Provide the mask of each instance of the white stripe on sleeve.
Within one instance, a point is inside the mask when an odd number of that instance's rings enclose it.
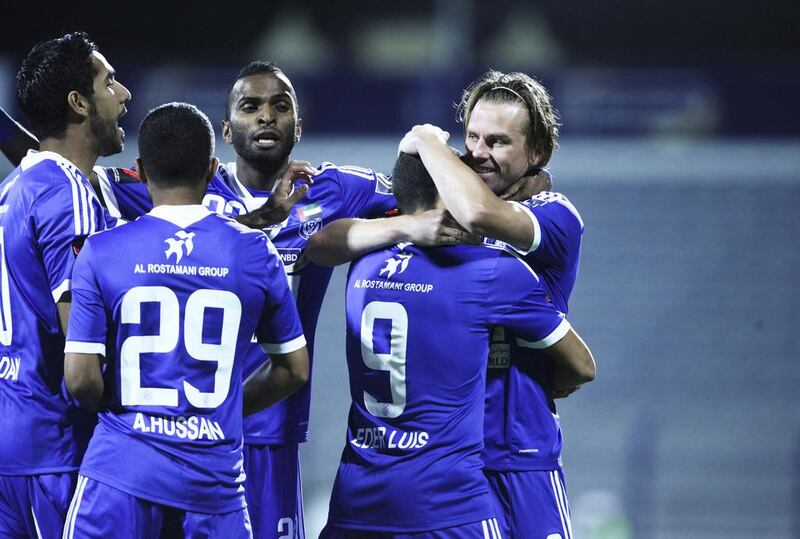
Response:
[[[562,319],[561,323],[552,331],[550,335],[541,340],[533,342],[517,338],[516,337],[517,346],[534,349],[543,349],[548,348],[556,343],[564,337],[568,333],[571,328],[571,324],[566,319]]]
[[[536,250],[540,246],[542,237],[541,228],[539,221],[535,214],[525,205],[515,201],[511,201],[510,203],[515,206],[515,210],[522,211],[528,215],[531,220],[533,229],[533,237],[531,245],[525,250],[521,249],[517,249],[521,254],[526,255]]]
[[[84,342],[78,341],[66,341],[64,352],[69,353],[95,354],[106,355],[106,347],[105,343]]]
[[[287,342],[278,344],[266,343],[259,343],[263,351],[268,354],[286,354],[297,350],[307,345],[304,335],[300,335],[300,336]]]

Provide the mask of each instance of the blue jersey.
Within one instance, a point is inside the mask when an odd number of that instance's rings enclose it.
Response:
[[[0,447],[0,473],[16,475],[55,473],[77,469],[86,439],[79,430],[84,421],[76,407],[70,406],[62,387],[64,336],[60,326],[56,304],[71,288],[71,275],[76,254],[88,235],[113,224],[113,220],[107,217],[88,180],[72,163],[55,153],[31,151],[0,185],[0,333],[0,431],[4,434]]]
[[[332,493],[329,523],[335,526],[365,530],[411,533],[451,527],[494,517],[488,483],[482,472],[484,396],[490,329],[501,324],[540,349],[552,345],[567,333],[570,324],[546,299],[534,272],[516,257],[500,249],[474,246],[421,249],[407,243],[365,256],[352,264],[346,287],[347,355],[352,403],[349,416],[346,444]]]
[[[395,208],[396,202],[391,193],[391,182],[383,175],[364,168],[348,166],[338,167],[330,163],[323,163],[308,194],[295,205],[286,221],[267,230],[283,261],[297,305],[310,353],[313,357],[313,345],[317,322],[326,290],[334,268],[319,266],[309,261],[304,253],[308,239],[326,224],[344,217],[377,217]],[[303,442],[307,440],[311,389],[310,382],[296,393],[266,410],[245,420],[245,439],[247,443],[276,445],[288,442]],[[221,165],[207,188],[203,204],[216,213],[234,217],[258,208],[267,201],[269,192],[255,190],[242,184],[235,176],[235,164]],[[248,352],[246,372],[251,372],[265,360],[261,350],[254,346]],[[136,190],[135,186],[118,183],[112,185],[115,189]],[[117,195],[117,201],[136,200],[134,195]],[[135,207],[127,209],[119,208],[123,216],[135,211]]]
[[[90,237],[77,260],[73,276],[73,304],[66,348],[67,352],[106,354],[107,363],[105,372],[107,407],[102,413],[81,467],[81,474],[143,499],[189,511],[220,514],[240,509],[244,506],[242,462],[242,386],[245,356],[254,335],[266,352],[289,353],[305,345],[300,323],[278,255],[263,232],[250,230],[229,219],[216,215],[201,206],[159,206],[137,221]]]
[[[487,377],[487,391],[485,425],[486,444],[483,454],[486,469],[498,471],[553,470],[560,466],[562,439],[559,419],[551,393],[551,361],[504,327],[496,327],[492,334],[491,355]],[[568,309],[568,301],[577,277],[583,223],[579,214],[567,198],[558,193],[544,192],[518,204],[532,219],[534,234],[532,245],[520,254],[539,276],[551,302],[566,315]]]

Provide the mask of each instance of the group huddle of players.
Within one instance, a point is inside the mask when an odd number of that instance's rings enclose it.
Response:
[[[557,119],[544,86],[525,74],[491,71],[465,90],[461,106],[466,152],[462,157],[447,146],[448,134],[431,124],[416,126],[402,139],[391,179],[369,169],[290,160],[302,128],[295,91],[286,75],[271,62],[255,61],[241,69],[229,91],[221,135],[236,151],[236,162],[221,165],[214,156],[214,131],[207,117],[193,105],[169,102],[150,111],[140,125],[136,169],[95,167],[96,158],[121,152],[125,133],[117,124],[132,96],[86,34],[78,31],[34,46],[17,74],[17,97],[33,136],[3,112],[0,148],[17,167],[0,185],[0,430],[0,537],[215,537],[304,538],[298,445],[307,440],[311,369],[317,320],[334,265],[352,261],[346,285],[346,354],[352,400],[345,445],[332,493],[324,538],[511,538],[572,539],[572,530],[560,459],[562,438],[553,398],[566,396],[596,376],[592,354],[564,317],[577,274],[583,221],[565,196],[549,191],[548,163],[558,141]]]

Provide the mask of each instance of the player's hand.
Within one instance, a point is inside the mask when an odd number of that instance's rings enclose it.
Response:
[[[417,146],[419,142],[423,141],[427,138],[433,140],[437,140],[443,144],[447,144],[450,134],[438,127],[431,124],[415,125],[403,138],[400,143],[398,149],[398,154],[403,153],[411,155],[417,155],[419,151]]]
[[[281,223],[288,217],[293,206],[306,195],[313,181],[312,177],[320,172],[307,161],[293,160],[288,163],[281,177],[275,185],[268,200],[261,208],[242,216],[237,220],[250,228],[261,229]]]
[[[553,399],[561,399],[566,398],[573,393],[582,387],[578,385],[572,387],[560,390],[553,390]]]
[[[459,225],[446,209],[433,209],[418,215],[408,217],[408,229],[409,241],[421,246],[435,246],[452,245],[461,243],[478,245],[484,241],[481,237],[468,232]]]
[[[508,187],[499,197],[505,200],[513,200],[517,201],[526,200],[539,193],[545,191],[550,191],[552,188],[552,175],[545,169],[541,169],[535,176],[524,176]]]

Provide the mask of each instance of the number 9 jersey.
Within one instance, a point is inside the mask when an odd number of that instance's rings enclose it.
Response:
[[[100,413],[99,422],[81,466],[81,474],[140,498],[194,512],[221,514],[244,508],[242,458],[242,402],[243,352],[254,336],[267,353],[290,353],[306,344],[280,258],[264,233],[248,229],[201,206],[158,206],[137,221],[89,238],[79,256],[73,274],[73,304],[66,347],[67,352],[106,355],[105,374],[107,409]]]
[[[571,326],[547,300],[536,275],[520,260],[502,250],[480,246],[460,246],[423,249],[406,243],[365,256],[352,264],[346,288],[347,354],[352,402],[348,422],[347,438],[331,499],[329,526],[365,531],[407,533],[446,529],[495,517],[481,460],[486,366],[489,349],[489,327],[504,325],[542,349],[552,345],[567,333]]]

